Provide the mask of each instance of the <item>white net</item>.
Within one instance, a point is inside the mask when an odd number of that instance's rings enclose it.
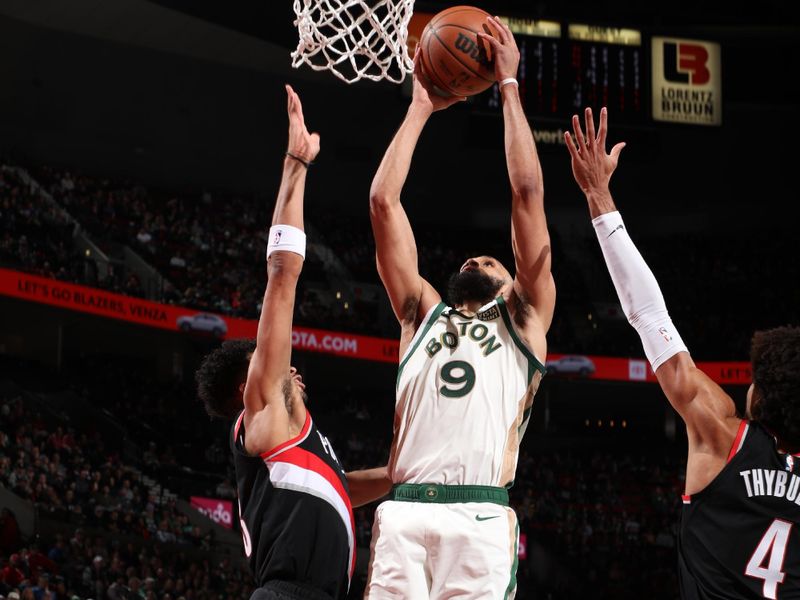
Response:
[[[298,48],[292,54],[292,66],[296,68],[305,63],[315,70],[330,70],[343,81],[350,83],[366,78],[375,81],[386,79],[399,84],[413,69],[413,63],[407,52],[408,25],[412,14],[414,0],[294,0],[295,22],[299,32]]]

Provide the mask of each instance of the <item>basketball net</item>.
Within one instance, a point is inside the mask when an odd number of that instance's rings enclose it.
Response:
[[[399,84],[413,69],[413,63],[407,52],[408,25],[412,13],[414,0],[300,0],[294,0],[295,21],[299,34],[299,42],[296,50],[291,54],[293,67],[297,68],[306,63],[315,71],[330,70],[343,81],[350,83],[366,78],[377,81],[385,79]]]

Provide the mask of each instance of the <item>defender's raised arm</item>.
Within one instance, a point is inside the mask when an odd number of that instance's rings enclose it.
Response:
[[[309,133],[305,125],[300,99],[290,86],[286,86],[289,123],[289,142],[268,241],[268,280],[257,331],[256,348],[250,363],[244,393],[245,419],[249,432],[246,442],[248,451],[253,453],[266,451],[289,439],[292,435],[290,418],[285,399],[290,380],[295,374],[290,372],[291,334],[296,287],[305,255],[305,235],[303,231],[303,198],[308,164],[313,161],[319,151],[319,136],[315,133]],[[258,419],[259,427],[252,427],[248,421]],[[295,420],[303,421],[297,414]]]
[[[601,111],[599,130],[595,133],[592,111],[587,108],[585,113],[586,137],[582,131],[577,114],[572,121],[575,137],[565,133],[567,147],[571,155],[574,178],[586,197],[596,234],[619,299],[628,320],[640,336],[647,357],[667,398],[686,423],[689,440],[686,493],[691,494],[703,489],[720,471],[724,465],[739,425],[732,399],[704,373],[695,366],[668,313],[664,299],[655,277],[632,241],[616,208],[609,189],[609,183],[624,143],[616,144],[608,154],[605,149],[607,133],[607,109]]]

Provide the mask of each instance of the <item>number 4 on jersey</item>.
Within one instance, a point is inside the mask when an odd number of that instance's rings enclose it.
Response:
[[[745,575],[755,578],[764,580],[763,589],[763,597],[775,600],[777,599],[777,586],[784,582],[785,572],[782,572],[787,544],[789,539],[792,523],[778,519],[775,519],[765,533],[760,541],[746,567]],[[768,556],[767,567],[762,566]]]

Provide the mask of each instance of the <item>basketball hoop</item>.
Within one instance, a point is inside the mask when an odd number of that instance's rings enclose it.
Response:
[[[315,71],[330,70],[343,81],[350,83],[366,78],[374,81],[385,80],[400,84],[413,70],[413,63],[407,52],[408,24],[412,13],[414,0],[311,0],[294,0],[295,21],[299,34],[299,42],[296,50],[291,54],[293,67],[297,68],[306,63]]]

